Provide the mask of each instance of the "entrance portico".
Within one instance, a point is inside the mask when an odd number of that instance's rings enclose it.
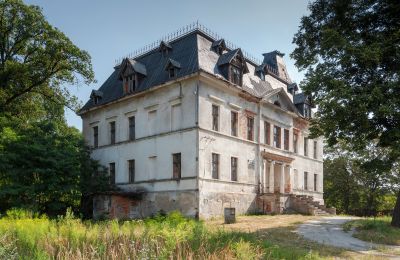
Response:
[[[293,189],[293,173],[292,169],[291,164],[294,159],[289,157],[276,154],[268,152],[262,152],[263,161],[264,169],[262,173],[261,180],[261,194],[269,193],[273,193],[288,194],[292,193]]]

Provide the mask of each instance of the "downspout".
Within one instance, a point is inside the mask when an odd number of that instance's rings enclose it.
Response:
[[[197,80],[195,93],[195,116],[196,136],[196,185],[198,202],[197,209],[197,218],[201,217],[200,216],[200,196],[199,177],[199,155],[200,151],[199,144],[199,94],[200,84],[199,77]]]
[[[257,161],[256,165],[258,166],[257,169],[257,175],[258,189],[257,193],[260,194],[261,194],[262,188],[263,183],[261,182],[262,178],[263,168],[263,161],[261,157],[260,143],[260,139],[261,131],[260,133],[261,127],[261,99],[259,103],[258,101],[257,110],[257,127],[258,131],[257,140],[257,147],[256,156]]]

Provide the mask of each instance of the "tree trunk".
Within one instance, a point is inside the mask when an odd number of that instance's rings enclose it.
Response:
[[[393,211],[392,221],[391,224],[392,226],[400,228],[400,190],[397,196],[397,199],[395,207]]]

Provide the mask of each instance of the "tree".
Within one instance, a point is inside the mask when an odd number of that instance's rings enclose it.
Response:
[[[66,126],[65,122],[42,121],[33,124],[26,128],[18,129],[12,128],[12,123],[7,126],[3,125],[0,142],[0,207],[2,211],[12,207],[20,207],[29,208],[52,216],[64,213],[69,206],[79,212],[80,205],[86,203],[85,199],[94,191],[108,190],[108,178],[105,171],[100,167],[98,163],[90,158],[90,150],[84,143],[82,136],[77,129]]]
[[[295,59],[297,68],[307,71],[302,87],[306,93],[311,94],[318,108],[316,116],[311,125],[311,131],[313,135],[323,135],[331,146],[342,140],[352,145],[353,149],[361,151],[373,140],[378,147],[382,147],[389,150],[391,161],[389,165],[393,166],[400,156],[400,84],[399,80],[400,60],[400,2],[395,0],[378,0],[374,1],[366,0],[317,0],[309,5],[310,14],[302,18],[299,30],[295,36],[293,41],[297,46],[290,56]],[[400,228],[400,190],[398,200],[393,214],[392,225]]]
[[[14,116],[25,116],[27,111],[34,114],[41,105],[52,103],[62,104],[75,110],[78,104],[76,98],[70,95],[67,88],[62,84],[75,84],[83,80],[87,84],[94,81],[94,74],[92,69],[90,55],[77,47],[60,31],[49,24],[44,17],[39,7],[26,5],[20,0],[0,0],[0,113],[7,113]]]

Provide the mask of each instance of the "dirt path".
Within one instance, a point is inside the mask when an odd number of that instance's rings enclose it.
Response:
[[[366,242],[353,237],[353,232],[351,231],[347,232],[343,231],[342,224],[343,224],[355,218],[353,217],[347,217],[336,216],[332,217],[326,217],[318,219],[309,220],[298,226],[297,232],[305,238],[322,244],[352,250],[364,254],[387,257],[393,259],[400,259],[400,256],[379,252],[377,249],[385,251],[400,251],[400,246],[387,246]]]

